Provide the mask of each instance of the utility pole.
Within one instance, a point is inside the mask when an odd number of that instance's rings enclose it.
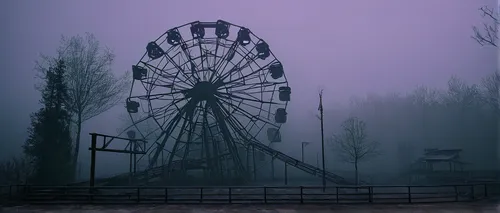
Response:
[[[323,186],[323,192],[325,191],[326,185],[326,177],[325,162],[325,158],[324,154],[325,150],[324,145],[324,134],[323,115],[323,109],[322,98],[323,90],[321,90],[319,94],[319,98],[320,100],[318,109],[320,112],[321,131],[321,139],[322,157],[322,168],[323,172],[322,176]]]

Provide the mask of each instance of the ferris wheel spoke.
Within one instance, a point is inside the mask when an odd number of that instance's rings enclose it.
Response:
[[[239,92],[230,92],[234,95],[235,94],[239,94],[247,96],[252,98],[253,99],[261,100],[264,99],[264,94],[267,92],[262,91],[259,93],[257,94],[260,94],[260,98],[257,97],[250,93],[244,92],[245,91],[241,91]],[[271,90],[273,91],[269,91],[271,98],[269,99],[271,99],[270,103],[271,101],[272,103],[273,97],[275,90]],[[279,103],[273,102],[274,103],[277,105],[284,105],[284,103]]]
[[[262,89],[279,85],[286,85],[286,82],[260,82],[258,83],[237,84],[234,84],[230,86],[222,87],[226,89],[231,89],[231,92],[236,92],[249,90],[254,89]],[[236,89],[238,90],[233,90]]]
[[[201,64],[200,62],[201,66],[201,69],[204,70],[205,68],[204,64],[205,60],[204,61],[205,57],[203,53],[203,49],[201,41],[200,43],[201,39],[202,38],[199,38],[197,44],[198,48],[199,47],[200,58]]]
[[[252,49],[244,55],[238,52],[237,52],[241,57],[242,55],[242,59],[236,64],[227,72],[220,78],[223,79],[223,80],[230,76],[232,76],[236,71],[242,74],[242,75],[244,74],[240,71],[247,69],[257,58],[258,60],[258,56],[253,54],[254,53],[250,52],[254,50]],[[242,65],[241,64],[245,59],[246,61],[246,63]],[[224,68],[223,71],[225,68],[224,66]]]
[[[166,78],[170,77],[174,77],[168,71],[174,69],[165,69],[169,63],[170,62],[166,62],[163,66],[164,67],[160,68],[157,66],[153,65],[148,62],[145,62],[141,61],[140,63],[151,71],[155,74]],[[161,64],[165,58],[166,57],[162,57],[158,63],[159,64]]]
[[[219,57],[219,60],[217,60],[217,56],[215,59],[216,63],[215,61],[214,71],[210,77],[209,80],[211,83],[216,75],[217,76],[221,66],[222,68],[223,64],[225,64],[224,67],[226,67],[228,63],[229,64],[231,60],[227,60],[228,58],[232,58],[234,56],[236,49],[238,45],[238,42],[234,41],[232,41],[232,43],[228,50],[224,55],[223,57]]]
[[[197,65],[192,57],[190,51],[189,53],[189,48],[180,48],[184,51],[182,51],[187,59],[186,61],[188,61],[185,63],[191,63],[189,64],[192,76],[193,77],[199,81],[201,80],[200,76],[198,75],[198,71],[197,66],[199,65]],[[186,43],[183,40],[181,41],[184,43]],[[181,45],[182,47],[182,44]]]
[[[161,114],[165,115],[162,117],[171,117],[171,115],[177,111],[179,111],[181,110],[177,107],[173,107],[171,106],[176,106],[176,104],[182,102],[180,101],[185,101],[188,99],[186,98],[182,98],[171,102],[167,105],[161,107],[155,108],[151,108],[150,110],[155,117],[156,117],[157,114]],[[170,113],[166,113],[169,112],[170,110]]]
[[[189,120],[190,122],[192,117],[192,113],[191,109],[185,106],[183,109],[183,114],[187,117],[184,117],[183,122],[182,124],[179,132],[177,138],[175,138],[175,142],[173,148],[172,147],[172,152],[177,152],[181,143],[182,136],[184,132],[185,130],[186,132],[186,127],[188,123]],[[172,165],[172,160],[173,162],[174,155],[171,155],[169,156],[168,165]],[[194,104],[191,101],[190,105]],[[181,159],[184,159],[184,156],[182,156]]]
[[[183,146],[179,148],[184,149],[183,155],[181,159],[182,160],[182,164],[184,164],[184,162],[187,158],[189,153],[189,149],[192,142],[192,138],[194,130],[193,125],[193,117],[194,117],[192,113],[190,113],[185,120],[186,124],[179,134],[178,138],[176,139],[176,143],[181,143],[184,145]],[[183,131],[186,132],[187,130],[187,137],[186,141],[182,141]],[[186,128],[187,125],[190,128]]]
[[[186,79],[187,80],[189,80],[191,86],[194,86],[196,82],[191,81],[190,78],[191,80],[190,76],[187,76],[187,75],[184,70],[185,69],[183,69],[176,63],[174,59],[169,56],[168,54],[169,53],[165,54],[165,58],[166,56],[170,62],[178,71],[177,74],[179,74],[179,73],[183,75]]]
[[[170,131],[172,124],[176,123],[180,114],[177,114],[173,119],[169,121],[168,125],[166,130],[164,129],[162,124],[160,124],[153,116],[153,120],[157,123],[158,127],[163,131],[161,133],[157,138],[150,146],[147,150],[146,152],[150,154],[148,156],[152,155],[151,154],[151,150],[155,150],[161,153],[164,149],[164,144],[157,142],[164,137],[166,136],[164,135],[170,135]],[[151,168],[156,164],[157,158],[158,156],[155,157],[155,159],[150,161],[148,167]],[[140,161],[144,156],[146,155],[142,155],[140,158]],[[166,133],[169,132],[168,134]]]
[[[247,55],[245,55],[239,62],[232,67],[229,71],[224,73],[219,79],[220,79],[223,81],[229,77],[233,76],[235,73],[239,73],[243,75],[243,73],[242,71],[247,69],[252,62],[254,62],[257,57],[258,56],[254,55],[251,57]],[[242,65],[241,64],[246,58],[246,63]],[[223,71],[225,69],[224,67]],[[252,53],[247,53],[250,54]]]
[[[221,46],[220,38],[217,38],[215,45],[217,46],[215,46],[214,55],[215,57],[214,58],[212,68],[216,69],[215,68],[216,66],[218,61],[217,60],[217,55],[219,48],[220,44]]]
[[[164,118],[164,122],[161,123],[165,124],[166,120],[171,117],[174,113],[182,111],[183,110],[176,107],[172,107],[172,106],[176,106],[176,104],[182,101],[186,101],[188,99],[182,98],[174,101],[171,101],[168,105],[164,105],[160,107],[155,107],[157,108],[150,107],[150,111],[154,118]],[[159,126],[164,126],[162,125],[161,125]]]
[[[240,106],[234,104],[229,101],[227,101],[223,99],[219,99],[219,103],[222,102],[223,102],[234,110],[234,112],[238,112],[242,115],[253,121],[257,119],[257,116],[254,115],[241,108],[240,107]],[[244,102],[242,101],[238,104],[242,104]],[[223,107],[223,105],[220,106]],[[228,116],[230,116],[229,114]]]
[[[219,92],[217,95],[217,96],[222,97],[228,99],[235,98],[237,99],[249,101],[264,104],[280,104],[276,102],[266,101],[261,100],[254,97],[250,98],[247,98],[236,95],[229,93],[223,93]]]
[[[240,100],[238,108],[240,105],[244,105],[260,111],[262,112],[269,113],[269,111],[262,109],[263,105],[265,104],[269,104],[270,107],[273,104],[279,105],[277,104],[279,103],[268,103],[260,101],[255,101],[251,103],[257,103],[260,105],[258,106],[252,105],[248,103],[245,102],[245,99],[240,98]],[[220,99],[223,100],[225,99]],[[229,100],[231,100],[230,98]]]
[[[253,75],[258,74],[267,67],[269,67],[274,61],[271,62],[261,68],[255,70],[246,75],[238,77],[238,78],[230,80],[231,81],[224,82],[223,86],[224,85],[228,85],[233,83],[236,82],[240,81],[248,77]],[[227,76],[221,79],[223,81],[224,81],[231,75],[227,75]]]
[[[164,132],[163,140],[162,141],[159,145],[153,156],[152,160],[150,163],[149,167],[152,168],[157,161],[158,158],[161,152],[164,148],[173,131],[180,121],[185,113],[185,110],[182,110],[169,122],[165,131]],[[169,159],[175,157],[172,153],[169,157]],[[171,150],[174,154],[175,152],[175,148]]]
[[[262,119],[260,116],[253,115],[242,109],[242,108],[227,101],[222,99],[219,99],[220,101],[225,103],[231,107],[235,109],[244,116],[251,120],[252,121],[260,121],[270,125],[274,127],[280,127],[270,121]],[[225,108],[221,103],[220,106],[220,107]],[[243,104],[245,105],[244,102]],[[266,110],[261,110],[264,111]],[[228,116],[230,116],[229,114]],[[229,110],[228,111],[229,113]]]
[[[219,103],[219,105],[221,105],[221,109],[226,113],[226,115],[228,122],[232,123],[232,125],[230,125],[236,133],[237,132],[244,140],[251,139],[255,139],[255,136],[251,134],[250,133],[247,127],[248,127],[248,124],[255,124],[255,122],[249,122],[246,126],[241,123],[239,119],[237,119],[233,116],[230,115],[228,109],[227,109],[224,107]]]
[[[184,92],[182,91],[174,91],[176,92],[166,93],[151,94],[145,95],[140,95],[128,97],[131,99],[138,98],[136,99],[147,100],[153,100],[159,97],[168,96],[172,96],[174,94],[181,94]]]
[[[178,72],[175,73],[175,75],[168,72],[173,71],[179,69],[176,67],[168,69],[164,69],[171,63],[167,61],[168,62],[164,64],[162,68],[152,65],[148,63],[142,62],[142,64],[148,68],[155,74],[156,74],[156,78],[153,79],[154,75],[151,75],[151,81],[155,81],[159,80],[163,82],[167,82],[159,79],[160,75],[163,79],[169,80],[173,80],[175,84],[175,79],[178,79]],[[191,82],[189,83],[185,81],[182,82],[186,83],[189,88],[195,84]],[[165,56],[163,57],[162,57],[159,63],[160,63],[165,59],[169,59]],[[188,77],[184,75],[187,79],[190,78]],[[159,72],[156,71],[161,71]]]
[[[213,102],[211,103],[212,107],[211,107],[214,114],[215,119],[218,125],[221,130],[222,136],[224,139],[225,144],[228,149],[228,150],[233,157],[232,159],[234,164],[238,166],[239,170],[246,174],[245,169],[242,164],[238,154],[238,150],[237,150],[235,145],[237,142],[234,138],[229,129],[225,120],[223,113],[219,107],[217,102]]]
[[[162,120],[162,123],[164,123],[171,119],[174,114],[176,113],[177,109],[173,107],[165,108],[161,107],[163,108],[154,108],[151,110],[152,112],[151,114],[153,115],[155,119]]]
[[[265,80],[264,76],[262,72],[261,72],[254,74],[255,75],[245,77],[239,81],[235,82],[237,84],[245,84],[250,83],[256,81],[261,82],[265,81]],[[244,76],[245,75],[241,72],[240,71],[241,75],[237,76],[237,78]],[[232,76],[230,76],[229,81],[231,81],[233,80]],[[253,73],[253,70],[252,71]]]

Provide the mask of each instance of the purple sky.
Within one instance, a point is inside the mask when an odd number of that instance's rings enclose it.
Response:
[[[20,140],[11,143],[23,142],[25,135],[25,128],[29,123],[29,113],[36,110],[39,96],[33,89],[34,77],[34,62],[40,53],[53,54],[62,34],[69,36],[91,32],[105,45],[114,50],[116,58],[113,68],[117,74],[123,73],[139,60],[145,50],[145,45],[170,28],[195,20],[210,21],[221,19],[250,28],[254,33],[268,42],[276,57],[284,63],[286,74],[293,91],[293,100],[290,104],[288,128],[297,127],[298,120],[310,116],[317,108],[317,92],[319,87],[325,87],[325,103],[330,105],[343,102],[353,95],[361,95],[371,92],[383,93],[396,91],[405,92],[420,84],[436,87],[443,86],[451,75],[455,74],[473,83],[496,69],[496,52],[491,48],[483,48],[470,38],[472,25],[480,24],[482,19],[477,9],[483,5],[496,5],[495,0],[375,0],[300,0],[255,0],[251,1],[217,0],[204,1],[200,0],[157,1],[89,0],[82,1],[52,0],[37,1],[33,0],[5,0],[0,3],[0,21],[2,29],[0,64],[3,69],[0,87],[4,102],[1,106],[1,129]],[[99,129],[111,134],[115,133],[116,126],[104,121],[116,116],[120,108],[91,121],[85,125],[84,134]]]

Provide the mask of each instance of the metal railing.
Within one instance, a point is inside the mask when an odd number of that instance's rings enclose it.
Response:
[[[113,187],[43,186],[17,185],[1,188],[8,191],[2,198],[1,202],[8,203],[53,204],[151,204],[232,204],[253,203],[270,204],[283,203],[318,204],[386,203],[431,203],[472,201],[500,194],[500,183],[482,183],[478,184],[413,186],[339,186],[327,187],[323,193],[323,186],[249,186],[243,187],[239,186],[231,187],[161,187],[145,186],[133,187],[129,186]]]

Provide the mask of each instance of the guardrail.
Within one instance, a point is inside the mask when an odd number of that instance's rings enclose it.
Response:
[[[340,186],[326,187],[324,191],[322,186],[262,186],[208,187],[161,187],[145,186],[133,187],[129,186],[111,187],[45,186],[16,185],[1,188],[9,192],[3,196],[3,203],[56,204],[159,204],[231,204],[254,203],[268,204],[283,203],[317,204],[376,203],[426,203],[471,201],[480,199],[500,193],[500,183],[481,183],[479,184],[445,185],[419,186]]]

